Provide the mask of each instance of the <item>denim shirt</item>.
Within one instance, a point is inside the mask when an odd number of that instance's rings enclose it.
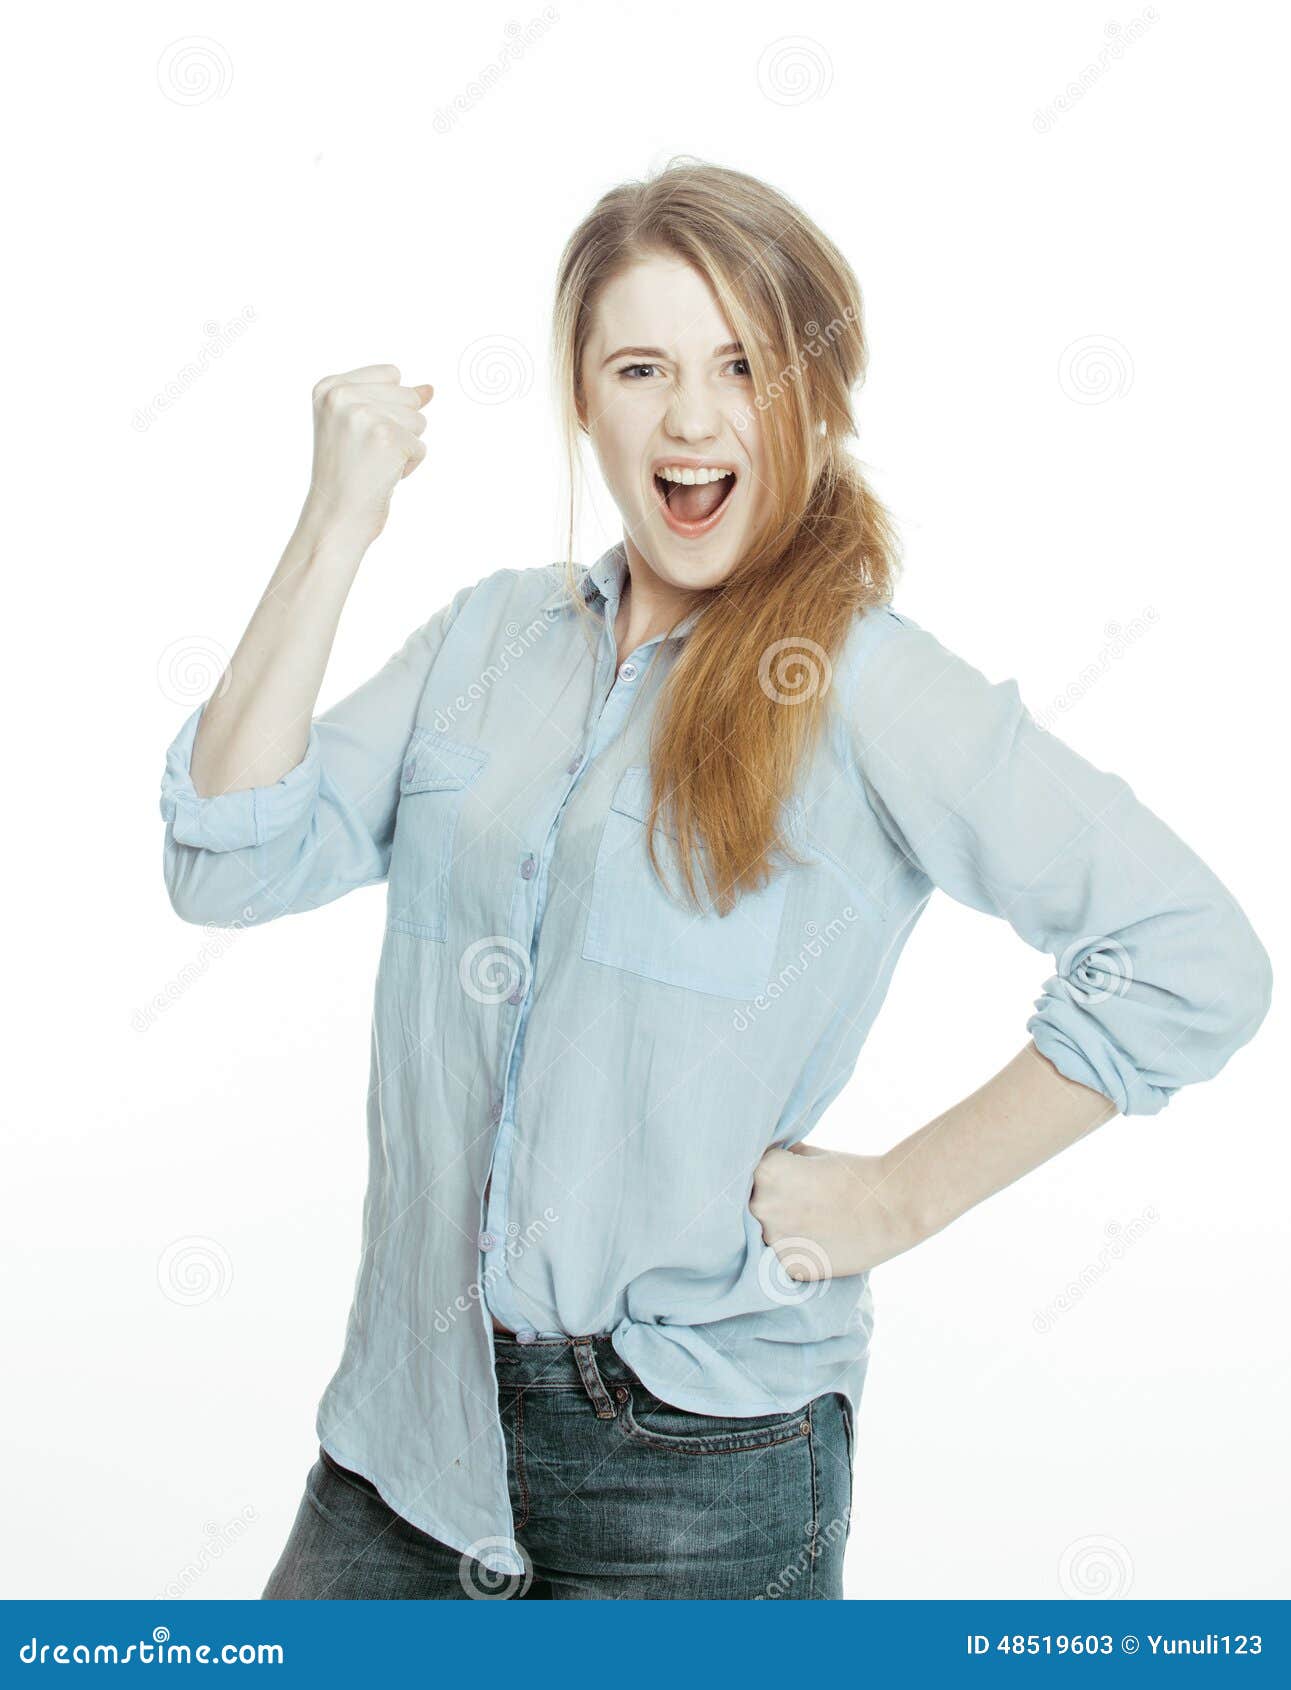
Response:
[[[933,889],[1002,919],[1052,964],[1024,1028],[1063,1075],[1105,1094],[1122,1114],[1156,1114],[1180,1087],[1213,1076],[1263,1021],[1271,995],[1271,962],[1243,912],[1216,876],[1116,775],[1098,769],[1033,721],[1012,679],[993,683],[912,619],[885,605],[858,616],[831,672],[829,721],[781,812],[799,856],[722,918],[672,901],[645,858],[649,732],[654,703],[699,611],[674,634],[618,655],[612,631],[627,568],[621,541],[579,576],[579,590],[599,614],[595,651],[554,566],[501,569],[458,591],[371,679],[312,722],[303,760],[275,784],[201,798],[188,775],[199,706],[170,744],[162,786],[165,880],[174,910],[187,922],[247,926],[320,906],[359,886],[387,882],[386,916],[373,1011],[363,1248],[341,1361],[318,1406],[316,1434],[337,1461],[369,1478],[399,1515],[496,1571],[518,1572],[489,1310],[521,1336],[604,1333],[652,1392],[683,1409],[740,1417],[790,1410],[831,1389],[859,1405],[874,1320],[868,1273],[795,1281],[749,1208],[753,1171],[765,1149],[803,1140],[850,1077],[902,950]],[[656,841],[671,888],[679,888],[669,835]]]

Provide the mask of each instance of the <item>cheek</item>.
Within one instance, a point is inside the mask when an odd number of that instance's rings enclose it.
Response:
[[[603,476],[616,493],[629,498],[641,497],[647,443],[651,437],[648,429],[631,429],[629,417],[621,416],[617,418],[603,417],[597,433],[596,449]]]

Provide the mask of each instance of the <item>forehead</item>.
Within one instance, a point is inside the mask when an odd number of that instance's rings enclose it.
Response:
[[[651,345],[708,356],[715,345],[735,338],[707,280],[688,263],[665,255],[651,255],[624,268],[607,283],[599,296],[589,336],[589,353],[604,353],[620,345]]]

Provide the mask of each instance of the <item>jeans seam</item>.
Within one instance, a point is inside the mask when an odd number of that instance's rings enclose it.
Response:
[[[523,1443],[523,1388],[516,1388],[516,1431],[515,1435],[516,1453],[516,1476],[520,1492],[522,1512],[520,1517],[514,1523],[513,1530],[518,1531],[527,1521],[530,1511],[530,1498],[525,1471]]]
[[[809,1558],[809,1598],[815,1598],[816,1563],[819,1550],[819,1492],[817,1470],[817,1458],[814,1419],[814,1400],[807,1408],[808,1429],[807,1434],[810,1457],[812,1515],[811,1526],[811,1540]]]

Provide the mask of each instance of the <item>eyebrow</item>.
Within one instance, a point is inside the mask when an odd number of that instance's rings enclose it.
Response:
[[[603,360],[602,368],[620,357],[631,355],[662,359],[667,359],[669,355],[664,349],[658,347],[638,346],[626,346],[618,349]],[[714,349],[713,358],[735,355],[743,356],[744,350],[741,343],[731,342]]]

